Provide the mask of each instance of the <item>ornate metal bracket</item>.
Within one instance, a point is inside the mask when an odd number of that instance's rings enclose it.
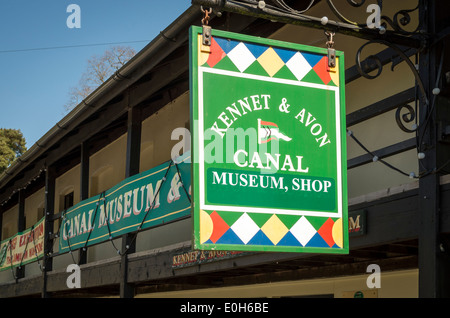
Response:
[[[424,5],[424,0],[417,0],[417,7],[410,9],[403,9],[398,11],[390,18],[381,14],[383,6],[383,0],[377,0],[375,7],[368,7],[365,0],[350,0],[344,1],[324,0],[339,21],[332,21],[325,17],[313,17],[305,14],[321,0],[300,1],[290,2],[297,4],[295,9],[282,0],[192,0],[193,4],[203,5],[221,10],[258,17],[291,24],[323,29],[330,31],[354,36],[369,40],[356,53],[356,67],[361,76],[370,79],[377,78],[382,72],[383,64],[377,56],[371,54],[365,61],[375,63],[375,73],[369,73],[364,70],[361,64],[361,53],[366,46],[376,43],[384,45],[394,50],[399,59],[407,64],[414,76],[422,99],[428,106],[428,98],[422,81],[415,66],[399,46],[404,46],[418,49],[422,49],[427,39],[427,35],[422,32],[422,23],[420,19],[412,31],[405,30],[413,21],[411,14],[419,11],[419,7]],[[357,22],[345,17],[335,3],[339,3],[340,8],[346,4],[356,8],[362,8],[367,6],[367,13],[372,8],[378,9],[377,23],[375,27],[367,25],[369,19],[363,22]],[[416,112],[414,108],[408,105],[401,105],[396,112],[396,120],[400,128],[406,132],[413,132],[417,131],[417,125],[411,129],[406,127],[404,123],[410,123],[416,119]],[[391,69],[393,70],[398,61],[393,61]],[[404,108],[409,112],[401,115]]]
[[[392,19],[384,16],[379,18],[385,21],[382,28],[369,28],[366,23],[358,23],[344,17],[332,0],[326,0],[328,5],[340,21],[335,21],[331,20],[326,17],[315,17],[305,14],[321,0],[295,1],[296,7],[300,7],[304,1],[304,7],[297,10],[286,4],[284,0],[204,0],[191,0],[192,4],[212,8],[216,11],[224,11],[261,18],[288,24],[298,25],[331,31],[369,40],[378,39],[384,39],[396,44],[414,48],[419,48],[423,46],[425,35],[418,31],[409,32],[401,28],[411,23],[410,13],[418,9],[419,5],[415,9],[401,10],[395,14]],[[362,7],[366,0],[347,0],[347,3],[354,7]],[[378,0],[379,7],[382,8],[382,0]],[[420,30],[420,24],[416,29]],[[389,30],[385,29],[390,25]],[[417,0],[421,2],[424,0]]]
[[[361,55],[362,50],[367,46],[374,43],[382,44],[387,46],[394,50],[402,60],[407,64],[414,76],[422,98],[425,104],[428,104],[428,99],[427,94],[425,90],[424,85],[415,66],[404,52],[396,46],[386,41],[382,40],[374,40],[366,43],[358,49],[356,56],[356,65],[359,73],[364,77],[368,79],[372,79],[376,78],[381,74],[383,66],[380,60],[377,56],[373,55],[368,56],[366,60],[370,60],[375,63],[377,69],[375,74],[371,75],[364,71],[362,66]],[[411,129],[407,128],[402,122],[408,123],[412,122],[416,117],[416,113],[414,109],[409,105],[403,105],[397,108],[396,115],[396,121],[401,130],[410,133],[417,131],[417,125]],[[401,115],[402,108],[407,108],[408,112],[409,113]],[[395,65],[393,61],[392,70],[393,70]]]
[[[414,30],[410,31],[405,30],[404,27],[410,24],[411,20],[411,13],[419,10],[419,6],[420,0],[418,0],[418,3],[416,7],[412,9],[404,9],[399,11],[394,14],[392,19],[384,15],[380,16],[381,20],[385,20],[380,24],[385,30],[390,27],[396,32],[400,34],[407,35],[413,35],[417,33],[421,28],[422,24],[420,20],[419,22]],[[360,27],[367,27],[367,23],[359,23],[351,20],[343,16],[334,4],[332,0],[327,0],[328,5],[335,15],[342,21],[351,24],[357,25]],[[361,7],[365,4],[365,0],[360,0],[359,2],[354,0],[347,0],[347,3],[356,8]],[[383,5],[383,0],[377,0],[377,4],[382,11]]]

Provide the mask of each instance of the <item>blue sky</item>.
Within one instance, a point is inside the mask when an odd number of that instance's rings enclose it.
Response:
[[[120,45],[131,46],[138,52],[191,5],[191,0],[172,0],[168,1],[146,0],[1,0],[0,5],[0,128],[9,128],[20,129],[26,139],[28,149],[65,115],[64,105],[68,100],[69,89],[77,84],[87,65],[87,60],[94,55],[100,55],[113,45],[94,45],[105,43],[145,41],[136,43],[125,43]],[[81,28],[69,28],[66,22],[71,13],[66,11],[70,4],[77,4],[81,10]],[[78,47],[38,50],[33,49],[72,46],[82,45]]]

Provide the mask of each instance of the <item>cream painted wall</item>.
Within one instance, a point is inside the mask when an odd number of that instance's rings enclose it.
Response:
[[[44,216],[45,210],[45,188],[43,187],[25,199],[25,206],[26,228],[29,228],[35,224]]]
[[[90,196],[94,196],[114,186],[125,178],[126,151],[127,133],[121,136],[91,156],[89,164],[90,171],[89,174],[90,178],[89,193]],[[95,245],[88,248],[87,259],[88,262],[92,262],[117,256],[116,250],[111,246],[111,242],[106,242],[101,244]],[[113,241],[119,249],[121,246],[121,239],[117,239]]]
[[[137,295],[136,298],[239,298],[272,298],[287,297],[331,295],[335,298],[352,297],[356,291],[372,291],[377,298],[418,298],[418,270],[403,270],[405,271],[381,272],[380,281],[380,288],[369,289],[366,282],[369,274],[331,278],[292,281],[217,288],[209,288],[194,290],[157,293],[145,294]]]
[[[17,233],[18,223],[18,205],[16,205],[11,208],[3,213],[2,226],[1,240],[7,239]]]
[[[55,181],[55,213],[63,211],[64,207],[64,197],[72,192],[74,193],[73,200],[74,205],[80,201],[80,165],[77,165],[59,177]]]
[[[189,93],[187,92],[179,97],[151,116],[143,121],[142,126],[141,148],[140,171],[145,171],[162,163],[170,159],[173,146],[181,140],[172,140],[172,131],[176,128],[180,127],[182,128],[189,127],[190,110]]]
[[[189,92],[186,92],[175,100],[153,115],[143,121],[142,126],[140,171],[145,171],[162,163],[170,159],[173,146],[182,140],[180,136],[175,136],[181,140],[176,139],[172,141],[172,131],[176,128],[182,128],[189,127],[189,104]],[[150,230],[144,231],[139,234],[136,243],[136,247],[137,251],[141,251],[168,245],[191,239],[191,220],[180,221]]]
[[[192,239],[192,219],[185,219],[167,224],[163,226],[141,232],[138,236],[136,242],[136,250],[137,252],[149,250],[159,248],[164,246],[168,246],[182,242],[188,241]]]
[[[18,205],[16,205],[11,208],[3,213],[2,223],[2,227],[1,240],[2,241],[12,236],[17,233],[18,223]],[[5,282],[13,280],[13,277],[11,271],[5,270],[0,272],[0,282]]]
[[[66,172],[60,176],[55,180],[55,213],[63,212],[64,208],[64,197],[72,192],[74,193],[73,198],[73,205],[77,204],[80,200],[80,165],[76,165],[76,166]],[[72,256],[67,253],[53,258],[53,268],[56,269],[65,268],[70,264],[74,263]],[[61,224],[59,219],[59,221],[54,222],[54,233],[58,233]],[[59,238],[54,239],[54,250],[55,252],[59,250]],[[75,262],[78,262],[78,253],[76,252],[72,254],[74,254]]]
[[[121,136],[102,149],[90,156],[89,169],[90,182],[89,189],[90,196],[96,195],[114,186],[125,178],[126,151],[126,147],[127,133]]]
[[[43,187],[29,196],[25,198],[25,229],[29,228],[32,226],[44,216],[44,207],[45,191]],[[5,239],[12,236],[17,233],[18,223],[18,205],[15,205],[14,207],[3,213],[2,231],[1,240]]]

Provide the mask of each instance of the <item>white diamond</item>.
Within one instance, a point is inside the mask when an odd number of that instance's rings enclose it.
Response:
[[[244,243],[245,244],[247,244],[251,239],[260,229],[254,221],[245,213],[231,226],[231,228],[236,234]]]
[[[308,243],[311,238],[315,235],[317,231],[315,229],[310,223],[303,215],[291,228],[290,231],[299,242],[304,246]]]
[[[299,81],[313,68],[311,66],[303,56],[301,53],[298,52],[285,64]]]
[[[241,42],[227,54],[227,55],[236,66],[239,70],[241,72],[245,71],[256,59],[246,46],[246,45]]]

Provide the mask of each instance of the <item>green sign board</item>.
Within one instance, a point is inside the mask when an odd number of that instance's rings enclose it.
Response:
[[[60,230],[59,251],[66,252],[106,241],[120,236],[124,234],[142,230],[163,224],[181,218],[190,216],[191,212],[190,193],[190,153],[185,153],[184,155],[126,179],[105,192],[78,203],[64,212]]]
[[[196,249],[207,249],[249,251],[276,251],[330,253],[348,253],[348,236],[344,85],[344,58],[342,52],[336,52],[336,68],[328,68],[327,49],[312,47],[214,30],[210,46],[202,45],[202,27],[192,27],[190,37],[191,59],[191,119],[193,152],[192,157],[192,173],[194,228],[194,245]]]

